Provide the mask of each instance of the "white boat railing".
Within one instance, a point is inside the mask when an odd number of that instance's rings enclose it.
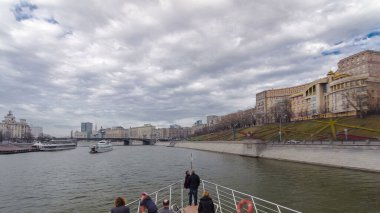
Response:
[[[200,188],[198,191],[198,199],[200,199],[203,191],[208,191],[215,205],[215,213],[236,213],[240,201],[245,199],[251,201],[253,205],[253,213],[275,213],[273,212],[281,213],[302,213],[293,209],[265,200],[242,192],[205,180],[201,180]],[[183,179],[170,185],[148,194],[157,205],[159,209],[162,207],[162,203],[164,199],[168,199],[170,201],[170,205],[172,209],[179,212],[183,212],[184,207],[186,207],[188,200],[188,190],[183,188]],[[140,209],[140,198],[125,205],[129,206],[131,213],[139,213]],[[247,205],[243,205],[241,211],[242,212],[247,212]]]

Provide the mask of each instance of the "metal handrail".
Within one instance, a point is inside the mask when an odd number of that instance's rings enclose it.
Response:
[[[251,200],[255,210],[255,213],[267,212],[274,212],[281,213],[282,210],[286,210],[286,212],[302,213],[295,210],[257,197],[208,181],[204,180],[201,180],[201,188],[205,191],[210,191],[214,198],[215,213],[235,213],[238,207],[238,203],[245,198]],[[184,199],[184,194],[188,192],[183,188],[183,179],[176,182],[153,192],[149,194],[155,202],[157,204],[165,199],[169,200],[171,208],[174,206],[178,206],[178,212],[183,212],[185,200]],[[137,199],[125,205],[130,207],[130,212],[134,212],[139,213],[140,209],[140,199]],[[242,208],[246,211],[246,206]]]

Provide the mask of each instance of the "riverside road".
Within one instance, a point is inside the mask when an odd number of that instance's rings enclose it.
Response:
[[[114,198],[118,196],[126,197],[128,201],[136,200],[142,191],[151,192],[183,178],[185,170],[190,168],[190,152],[194,157],[193,166],[200,177],[237,190],[304,212],[378,212],[380,208],[380,174],[351,170],[264,159],[170,147],[150,146],[115,146],[113,151],[94,155],[88,153],[88,147],[79,147],[73,150],[54,152],[35,152],[12,155],[0,155],[0,212],[107,212],[112,208]]]

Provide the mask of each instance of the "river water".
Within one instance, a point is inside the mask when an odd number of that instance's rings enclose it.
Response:
[[[190,167],[190,152],[193,156],[193,166],[201,178],[298,210],[304,212],[380,212],[380,174],[280,161],[253,158],[186,149],[154,146],[115,146],[113,151],[99,154],[88,154],[88,147],[79,147],[73,150],[54,152],[39,152],[0,156],[0,212],[107,212],[112,208],[114,197],[119,196],[126,197],[128,201],[136,200],[141,191],[151,192],[183,178],[184,171]]]

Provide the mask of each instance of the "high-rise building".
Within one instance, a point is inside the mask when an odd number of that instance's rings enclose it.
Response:
[[[81,125],[81,132],[86,132],[87,134],[87,138],[90,138],[92,134],[92,131],[93,127],[92,123],[88,122],[82,122]]]
[[[30,134],[31,130],[30,131],[30,126],[27,124],[25,119],[20,119],[20,122],[17,122],[15,117],[10,110],[6,116],[4,116],[4,120],[0,124],[0,132],[5,140],[21,139],[26,138],[31,135]]]

